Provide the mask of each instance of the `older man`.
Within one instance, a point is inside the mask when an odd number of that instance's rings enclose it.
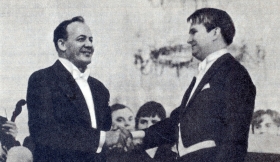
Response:
[[[66,20],[59,24],[54,31],[54,36],[53,40],[58,53],[59,59],[51,66],[33,73],[29,80],[27,94],[27,104],[29,116],[29,121],[28,121],[31,138],[35,144],[34,157],[34,161],[76,161],[74,162],[84,161],[88,162],[93,161],[105,161],[102,149],[105,142],[109,145],[113,144],[124,138],[119,131],[111,132],[104,132],[110,130],[111,124],[111,112],[108,105],[109,99],[109,92],[105,86],[99,81],[88,74],[90,69],[86,66],[91,63],[91,60],[94,50],[92,43],[93,39],[90,28],[86,25],[82,17],[75,17],[69,20]]]

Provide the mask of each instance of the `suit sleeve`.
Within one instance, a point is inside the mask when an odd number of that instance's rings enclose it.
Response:
[[[79,126],[78,121],[74,119],[68,119],[72,122],[67,123],[59,120],[58,118],[54,116],[54,106],[52,92],[50,88],[50,82],[47,80],[50,79],[41,74],[35,73],[29,79],[27,94],[27,103],[29,119],[28,123],[29,125],[30,134],[36,144],[42,147],[49,148],[53,150],[64,151],[77,151],[95,153],[98,147],[99,143],[100,134],[100,130],[89,127],[83,127]],[[108,107],[108,101],[104,101],[106,102]],[[109,100],[109,95],[106,99]],[[61,107],[65,108],[63,104]]]
[[[226,106],[223,113],[224,115],[224,122],[226,129],[222,133],[223,136],[221,144],[218,148],[217,157],[216,161],[223,162],[239,162],[244,161],[247,152],[248,140],[248,135],[250,123],[254,107],[254,103],[256,91],[255,86],[254,86],[248,73],[236,70],[236,71],[229,73],[229,77],[226,78],[225,89],[225,102],[224,100]]]
[[[177,108],[174,110],[173,110],[170,116],[170,118],[166,118],[166,119],[159,122],[145,130],[145,136],[143,139],[144,148],[146,149],[151,148],[162,145],[163,144],[173,144],[176,142],[177,138],[178,127],[179,111],[181,109]]]

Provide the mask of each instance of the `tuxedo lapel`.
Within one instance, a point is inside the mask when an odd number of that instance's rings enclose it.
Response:
[[[98,90],[98,86],[94,80],[89,77],[88,82],[90,86],[90,88],[92,95],[94,106],[95,115],[97,127],[97,129],[100,124],[99,125],[99,120],[100,122],[99,117],[103,116],[100,114],[100,110],[96,108],[98,107],[99,107],[99,106],[101,99],[99,99],[99,96],[101,96],[99,91]]]
[[[209,81],[213,75],[217,73],[218,70],[219,72],[219,69],[224,62],[228,59],[230,58],[228,57],[233,57],[229,54],[226,54],[222,56],[216,60],[205,74],[202,79],[198,85],[196,89],[191,97],[187,106],[191,104],[191,103],[199,92],[201,91],[205,84],[209,83]]]
[[[196,77],[193,77],[193,78],[190,84],[183,97],[183,99],[181,103],[181,112],[183,111],[184,111],[184,110],[186,106],[186,104],[188,100],[192,90],[194,86],[196,81]],[[181,114],[183,113],[181,113],[179,113]]]
[[[57,60],[53,66],[54,71],[58,78],[58,83],[57,81],[58,86],[62,89],[62,93],[64,93],[75,106],[78,110],[79,114],[78,113],[77,117],[79,116],[84,120],[85,120],[90,123],[91,123],[89,111],[84,97],[78,85],[74,79],[69,71],[58,61]]]

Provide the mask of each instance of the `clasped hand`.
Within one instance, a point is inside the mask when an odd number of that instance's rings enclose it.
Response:
[[[114,146],[122,149],[126,152],[131,150],[134,149],[133,138],[130,132],[127,130],[123,128],[117,128],[119,129],[108,131],[106,133],[106,138],[105,142],[109,148]]]
[[[3,125],[2,123],[2,131],[6,133],[7,134],[8,134],[14,137],[15,138],[16,138],[18,131],[17,127],[15,123],[15,122],[10,121],[6,121]]]

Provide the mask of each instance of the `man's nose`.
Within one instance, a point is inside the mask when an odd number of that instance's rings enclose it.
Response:
[[[189,37],[187,41],[188,44],[191,44],[193,40],[192,36],[190,34]]]
[[[87,39],[85,43],[85,46],[88,47],[93,47],[93,44],[91,40]]]
[[[147,125],[147,129],[148,128],[154,124],[151,122],[150,121]]]
[[[130,123],[129,122],[125,122],[125,127],[129,127],[130,125]]]
[[[262,128],[259,129],[259,134],[264,134],[265,132],[266,131]]]

